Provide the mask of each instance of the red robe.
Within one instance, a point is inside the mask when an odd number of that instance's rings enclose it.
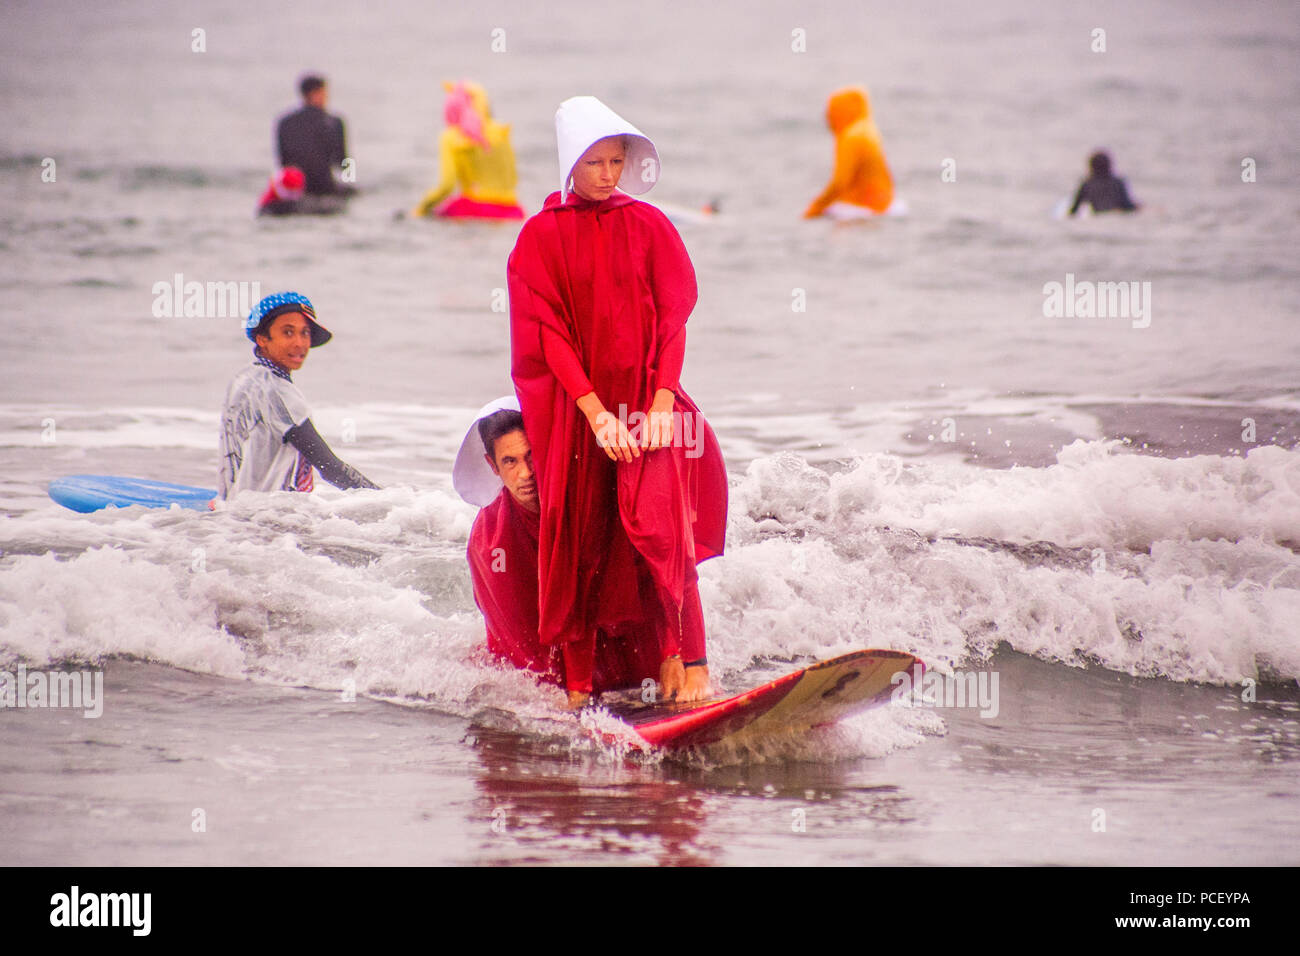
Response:
[[[564,685],[563,665],[557,646],[543,644],[538,638],[538,515],[523,509],[504,487],[496,500],[480,511],[471,530],[467,551],[475,599],[485,618],[488,649],[493,655],[523,669],[531,670],[550,682]],[[634,639],[622,640],[601,635],[597,642],[593,681],[593,691],[639,686],[644,678],[657,678],[659,660],[644,641]]]
[[[531,447],[541,503],[539,534],[539,639],[547,645],[583,640],[600,629],[612,634],[659,619],[680,633],[684,590],[695,581],[695,564],[723,552],[728,492],[725,467],[715,436],[673,373],[661,376],[661,365],[674,346],[680,364],[680,334],[697,298],[694,270],[676,230],[659,210],[619,192],[599,203],[572,194],[562,204],[558,191],[525,223],[508,263],[513,377]],[[557,351],[581,368],[576,390],[590,385],[610,413],[648,412],[657,387],[672,388],[677,412],[692,415],[697,447],[692,453],[679,429],[671,448],[643,454],[629,465],[610,461],[558,375]]]
[[[503,486],[497,498],[479,512],[472,527],[467,548],[475,600],[484,616],[487,632],[487,645],[490,652],[520,668],[533,670],[550,679],[557,679],[559,672],[554,648],[544,646],[537,640],[537,563],[538,515],[521,507]]]

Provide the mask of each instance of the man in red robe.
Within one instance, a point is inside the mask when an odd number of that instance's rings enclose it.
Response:
[[[680,385],[687,319],[697,298],[694,270],[678,234],[662,212],[627,195],[646,191],[658,177],[658,155],[649,139],[593,97],[575,97],[563,103],[556,115],[562,186],[524,226],[508,263],[513,377],[533,455],[540,503],[538,573],[539,641],[561,648],[571,704],[581,704],[592,689],[595,635],[641,629],[640,645],[660,658],[660,691],[681,700],[699,700],[710,692],[695,564],[723,552],[728,485],[720,448],[699,410]]]
[[[563,661],[555,646],[543,644],[538,637],[538,542],[540,509],[531,451],[514,397],[497,401],[484,408],[467,435],[452,473],[458,492],[470,503],[483,505],[472,527],[467,550],[476,602],[484,615],[489,653],[522,669],[531,670],[550,682],[564,685]],[[659,657],[645,653],[647,643],[600,635],[592,680],[595,691],[637,686],[658,673]]]

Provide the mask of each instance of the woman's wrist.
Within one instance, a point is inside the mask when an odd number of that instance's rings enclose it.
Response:
[[[594,390],[576,399],[576,404],[578,408],[589,421],[601,413],[605,411],[603,404],[600,400]]]

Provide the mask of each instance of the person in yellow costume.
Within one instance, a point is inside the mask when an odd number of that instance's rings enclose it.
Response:
[[[523,219],[524,214],[515,197],[517,179],[514,153],[510,143],[510,127],[493,119],[487,94],[481,86],[470,81],[443,84],[446,94],[444,113],[447,125],[440,138],[440,180],[411,212],[415,216],[437,215],[441,217]]]
[[[828,126],[836,137],[835,166],[830,182],[804,213],[804,218],[815,218],[829,211],[833,216],[837,210],[830,207],[842,203],[858,208],[849,212],[861,213],[864,209],[880,215],[889,209],[894,199],[893,181],[884,156],[878,129],[871,117],[867,91],[861,87],[847,87],[830,94],[826,115]]]

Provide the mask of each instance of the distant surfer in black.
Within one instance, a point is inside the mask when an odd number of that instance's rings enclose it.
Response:
[[[300,81],[300,89],[303,99],[302,107],[281,117],[277,126],[277,140],[280,166],[300,168],[305,176],[305,193],[310,196],[346,196],[355,192],[354,187],[334,180],[334,169],[343,164],[346,154],[344,123],[341,119],[326,112],[328,89],[324,78],[309,74]]]
[[[1129,196],[1125,182],[1112,173],[1110,156],[1102,151],[1098,151],[1089,158],[1090,176],[1080,185],[1068,214],[1074,216],[1082,204],[1087,203],[1091,205],[1093,212],[1123,211],[1127,212],[1136,211],[1139,207]]]

